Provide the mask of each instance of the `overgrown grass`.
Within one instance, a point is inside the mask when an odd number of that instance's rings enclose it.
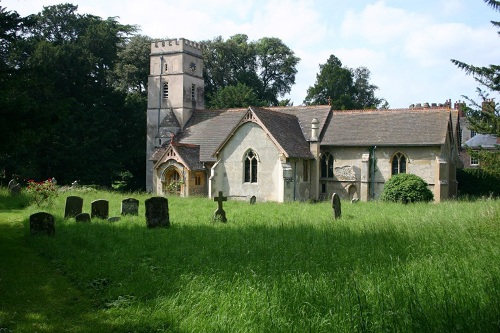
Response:
[[[55,237],[28,236],[28,216],[39,209],[32,206],[24,211],[24,239],[28,247],[36,251],[91,301],[95,316],[91,321],[93,327],[73,326],[75,332],[115,331],[122,332],[499,332],[500,325],[500,201],[455,202],[403,205],[377,202],[350,204],[343,202],[343,218],[334,221],[329,203],[308,204],[304,203],[278,204],[229,201],[224,204],[229,223],[212,223],[212,217],[217,204],[206,198],[169,198],[171,225],[169,229],[146,229],[144,214],[145,193],[131,195],[141,201],[139,217],[128,216],[115,223],[95,219],[89,224],[77,224],[73,219],[63,220],[65,196],[77,194],[84,196],[84,211],[90,212],[90,201],[101,198],[110,199],[110,215],[118,215],[123,194],[90,191],[86,193],[65,193],[60,195],[51,207],[44,209],[57,216]]]

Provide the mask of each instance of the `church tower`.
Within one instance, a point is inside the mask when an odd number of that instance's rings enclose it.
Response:
[[[148,80],[147,132],[146,163],[146,190],[150,192],[153,188],[153,164],[149,159],[158,148],[166,142],[170,142],[171,138],[183,129],[191,116],[194,109],[204,109],[204,89],[202,48],[201,44],[182,38],[151,42],[150,65],[150,74]]]

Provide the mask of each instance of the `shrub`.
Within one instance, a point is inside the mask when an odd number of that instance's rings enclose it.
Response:
[[[57,187],[55,183],[50,179],[45,181],[37,182],[33,180],[27,180],[28,185],[26,191],[27,189],[28,194],[32,197],[35,202],[37,206],[39,206],[46,202],[46,203],[51,204],[53,198],[57,196]]]
[[[407,203],[412,202],[428,202],[434,200],[433,193],[428,189],[427,184],[421,177],[411,174],[398,174],[391,177],[384,186],[384,189],[381,195],[381,200],[387,201]]]

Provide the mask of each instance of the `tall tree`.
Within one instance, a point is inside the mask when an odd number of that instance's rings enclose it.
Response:
[[[452,59],[451,61],[459,68],[465,71],[467,75],[472,75],[479,85],[477,92],[481,102],[477,102],[471,98],[463,96],[469,102],[469,106],[465,106],[464,109],[470,129],[482,134],[491,134],[500,137],[500,110],[499,105],[489,94],[498,94],[500,91],[500,65],[478,66],[470,65],[458,60]],[[469,150],[469,153],[480,160],[481,168],[487,172],[500,177],[500,149],[498,148],[492,151],[483,150],[475,151]],[[483,0],[496,11],[500,13],[500,1],[488,0]],[[494,27],[500,28],[500,21],[490,21]]]
[[[295,82],[296,66],[299,60],[290,49],[277,38],[263,38],[255,42],[248,42],[248,36],[242,34],[237,34],[224,41],[220,36],[210,41],[203,42],[205,46],[204,51],[204,69],[206,101],[207,105],[211,105],[211,98],[217,97],[218,92],[226,87],[242,84],[251,89],[256,95],[258,101],[265,105],[279,105],[278,98],[289,92]]]
[[[138,124],[145,125],[145,97],[134,98],[133,92],[117,91],[112,76],[121,48],[125,46],[129,36],[135,32],[135,27],[121,24],[113,18],[104,19],[88,14],[81,15],[76,12],[79,7],[69,4],[44,7],[43,12],[20,19],[22,28],[15,33],[15,41],[7,45],[10,65],[9,86],[0,85],[0,122],[5,130],[0,147],[0,167],[12,166],[11,170],[26,177],[42,179],[54,176],[64,184],[78,179],[84,182],[110,186],[115,174],[128,170],[140,172],[136,179],[143,179],[143,167],[131,170],[139,159],[143,161],[143,153],[137,150],[145,145],[143,135],[144,131],[137,128]],[[4,146],[3,137],[8,139]]]
[[[114,81],[117,88],[125,92],[135,92],[146,95],[147,83],[149,72],[150,50],[152,40],[150,37],[142,35],[135,35],[125,44],[123,48],[118,51],[118,58],[114,70]]]
[[[331,55],[326,63],[319,66],[320,70],[316,77],[316,83],[308,89],[304,103],[307,105],[330,104],[333,109],[355,109],[376,108],[382,106],[387,108],[387,103],[384,99],[375,97],[375,91],[379,88],[369,82],[371,72],[365,67],[360,67],[355,69],[351,69],[342,65],[341,61],[335,55]]]

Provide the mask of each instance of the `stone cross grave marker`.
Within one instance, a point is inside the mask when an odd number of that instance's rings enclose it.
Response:
[[[121,215],[138,215],[139,202],[140,201],[134,198],[128,198],[123,200],[122,199],[121,208]]]
[[[36,234],[40,234],[55,235],[55,220],[53,215],[45,212],[39,212],[34,214],[30,215],[30,234],[32,235]]]
[[[168,199],[164,197],[153,197],[145,200],[145,205],[146,213],[145,211],[146,220],[146,224],[148,228],[164,227],[169,227],[170,225],[168,203]]]
[[[91,206],[91,218],[96,218],[107,219],[109,214],[109,201],[103,199],[100,199],[92,201]]]
[[[218,203],[218,208],[214,213],[214,220],[216,221],[227,222],[226,214],[224,210],[223,209],[223,204],[221,204],[225,201],[227,201],[227,197],[224,197],[222,191],[219,191],[217,197],[214,197],[214,201],[217,201]]]
[[[75,221],[78,222],[90,223],[91,221],[90,214],[88,213],[81,213],[75,216]]]
[[[64,218],[69,218],[74,217],[81,213],[82,213],[83,202],[83,198],[82,198],[78,196],[68,196],[66,199]]]
[[[331,202],[333,210],[334,218],[337,219],[341,217],[341,204],[339,195],[337,193],[333,193],[331,200]]]

